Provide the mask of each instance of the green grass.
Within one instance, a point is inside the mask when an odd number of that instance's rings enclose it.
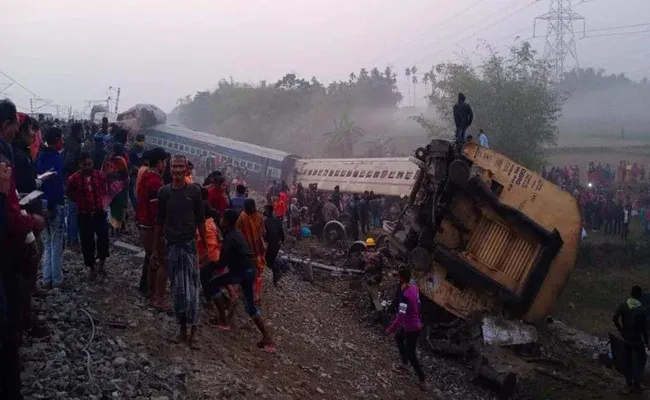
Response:
[[[573,272],[558,304],[556,316],[563,321],[584,331],[599,335],[605,335],[613,329],[611,319],[616,306],[628,297],[630,289],[633,285],[650,286],[650,249],[642,231],[640,221],[636,217],[631,224],[629,238],[627,242],[616,236],[606,236],[600,232],[590,232],[582,248],[578,266]]]

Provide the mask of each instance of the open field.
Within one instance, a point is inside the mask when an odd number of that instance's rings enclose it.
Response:
[[[650,243],[643,235],[638,218],[632,222],[628,243],[615,236],[607,237],[598,232],[590,232],[581,250],[577,268],[573,273],[558,305],[557,318],[581,330],[603,337],[614,328],[611,320],[614,310],[618,304],[626,299],[632,286],[639,285],[645,288],[650,288]]]

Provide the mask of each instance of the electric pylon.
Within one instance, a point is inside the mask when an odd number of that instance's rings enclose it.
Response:
[[[582,21],[583,25],[583,37],[585,29],[585,18],[572,10],[572,0],[550,0],[550,8],[549,12],[535,18],[534,27],[534,35],[535,37],[536,23],[539,19],[547,21],[547,28],[544,55],[551,63],[553,71],[553,75],[556,80],[561,80],[566,70],[566,62],[568,57],[572,58],[574,62],[574,67],[578,69],[579,65],[573,21]]]

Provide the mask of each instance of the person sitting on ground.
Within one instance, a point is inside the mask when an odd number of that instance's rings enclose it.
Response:
[[[275,346],[255,304],[253,287],[255,279],[255,266],[252,253],[242,233],[235,227],[240,213],[231,209],[227,209],[221,219],[221,226],[223,233],[223,242],[220,257],[217,262],[210,262],[201,269],[201,281],[204,293],[209,298],[213,298],[223,288],[229,285],[239,284],[242,291],[247,312],[263,336],[262,341],[258,343],[258,347],[268,352],[275,351]],[[219,301],[215,303],[219,313],[219,328],[223,330],[230,330],[230,326],[222,321],[228,321],[228,316],[224,307]],[[230,314],[234,311],[231,305]]]

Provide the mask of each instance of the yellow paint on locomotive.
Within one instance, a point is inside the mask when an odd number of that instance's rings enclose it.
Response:
[[[479,174],[487,187],[500,187],[498,199],[502,204],[518,210],[535,223],[550,232],[557,230],[562,241],[562,245],[548,266],[548,271],[522,317],[529,322],[538,322],[552,312],[576,262],[582,227],[582,218],[577,199],[534,172],[491,150],[474,144],[466,144],[462,154],[473,163],[472,169]],[[453,251],[455,255],[469,264],[481,274],[517,296],[522,295],[531,276],[544,251],[544,246],[530,230],[519,228],[503,219],[491,206],[477,201],[464,193],[457,193],[450,208],[454,218],[444,218],[441,231],[436,236],[436,242]],[[432,271],[425,276],[419,277],[419,283],[423,294],[453,314],[465,318],[477,312],[485,311],[498,312],[501,306],[499,294],[456,285],[448,277],[449,273],[446,267],[434,262]]]

